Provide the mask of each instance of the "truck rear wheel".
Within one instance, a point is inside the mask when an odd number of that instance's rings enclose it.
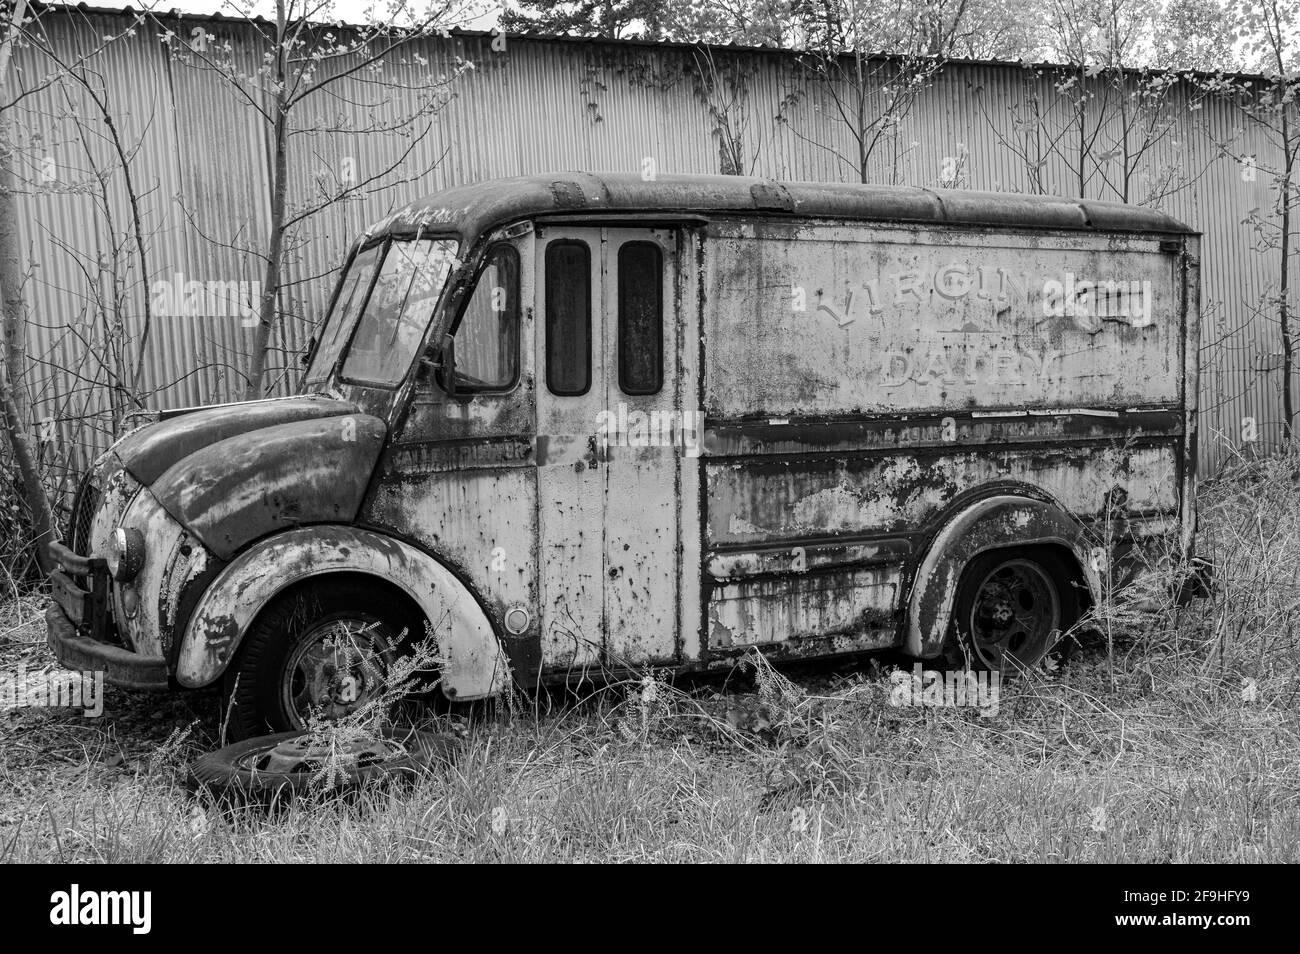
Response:
[[[229,735],[235,739],[303,729],[311,712],[329,718],[340,718],[373,700],[382,690],[389,666],[420,631],[417,614],[361,580],[337,580],[310,584],[276,598],[253,622],[225,676],[223,698]]]
[[[1080,603],[1070,566],[1060,554],[1048,547],[994,550],[976,556],[964,569],[954,606],[949,636],[949,655],[967,659],[971,668],[1007,672],[1035,666],[1054,648],[1061,635],[1079,620]]]

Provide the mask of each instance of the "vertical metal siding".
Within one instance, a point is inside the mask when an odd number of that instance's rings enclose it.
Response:
[[[649,158],[661,174],[719,171],[719,144],[707,106],[697,94],[690,49],[509,37],[504,53],[491,50],[491,37],[458,36],[427,41],[414,50],[450,76],[458,55],[473,61],[430,133],[389,181],[413,178],[328,209],[314,218],[289,259],[284,306],[290,315],[275,336],[269,375],[283,393],[297,374],[296,358],[326,307],[339,259],[360,228],[419,194],[474,180],[550,170],[640,170]],[[93,64],[128,148],[149,236],[150,279],[260,282],[269,208],[269,136],[259,117],[208,71],[173,59],[152,30],[145,27],[96,56]],[[1225,458],[1219,436],[1236,441],[1243,417],[1257,417],[1265,446],[1281,439],[1278,372],[1263,370],[1280,347],[1275,322],[1253,308],[1276,272],[1276,253],[1257,252],[1246,214],[1271,207],[1268,176],[1245,182],[1239,163],[1219,156],[1211,137],[1228,140],[1242,122],[1220,101],[1192,109],[1182,86],[1174,93],[1177,128],[1143,163],[1148,176],[1168,167],[1181,168],[1191,181],[1160,207],[1204,232],[1203,465],[1212,469]],[[90,387],[105,325],[86,292],[96,262],[125,237],[130,215],[117,169],[106,208],[87,187],[94,169],[115,162],[102,139],[84,156],[72,117],[74,108],[88,131],[103,132],[85,93],[65,83],[25,100],[17,116],[27,145],[19,162],[35,182],[42,154],[56,155],[61,182],[32,188],[22,199],[24,249],[36,265],[28,294],[33,308],[32,353],[41,363],[31,380],[41,414],[66,419],[65,439],[82,413],[101,409],[102,389]],[[871,159],[877,181],[940,186],[946,158],[963,156],[960,187],[1031,192],[1033,188],[1021,160],[998,142],[995,128],[1031,90],[1052,101],[1053,75],[1020,65],[956,64],[947,66]],[[855,172],[799,133],[852,155],[853,143],[823,94],[806,97],[785,126],[774,122],[784,96],[803,81],[790,55],[721,48],[715,58],[740,57],[755,70],[748,79],[746,152],[759,151],[755,174],[786,179],[854,180]],[[252,332],[235,317],[153,318],[145,378],[155,408],[236,398]],[[290,179],[299,198],[338,174],[346,157],[355,161],[360,179],[392,163],[410,143],[400,135],[361,132],[371,123],[396,120],[404,103],[353,82],[339,98],[301,108]],[[128,25],[128,14],[47,14],[41,18],[57,47],[72,57]],[[184,20],[184,33],[200,25],[233,47],[236,58],[251,72],[262,53],[252,27],[235,21]],[[1075,194],[1069,163],[1056,156],[1044,166],[1048,191]],[[49,70],[38,52],[24,48],[15,60],[29,84]],[[328,112],[344,115],[348,129],[324,134],[303,131]],[[1264,156],[1267,146],[1257,131],[1245,130],[1240,151]],[[139,336],[144,316],[133,312],[128,334]],[[1116,198],[1095,181],[1089,197]],[[394,62],[385,69],[412,76],[410,66]],[[122,253],[138,268],[130,246]]]

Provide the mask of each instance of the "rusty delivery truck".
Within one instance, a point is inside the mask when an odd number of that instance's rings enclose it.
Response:
[[[84,476],[64,541],[54,543],[49,639],[60,661],[127,686],[179,691],[221,686],[237,734],[300,728],[308,712],[344,713],[373,696],[381,668],[428,631],[439,645],[441,693],[465,701],[533,685],[655,668],[684,673],[726,667],[754,647],[781,661],[896,648],[922,659],[949,656],[981,669],[1035,665],[1095,602],[1118,588],[1149,585],[1190,554],[1193,542],[1199,238],[1181,223],[1151,209],[1055,197],[703,176],[657,178],[571,172],[460,186],[415,202],[369,228],[349,251],[296,396],[174,411],[120,439]]]

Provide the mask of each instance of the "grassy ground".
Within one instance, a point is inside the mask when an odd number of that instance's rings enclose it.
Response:
[[[16,861],[1127,861],[1300,861],[1300,717],[1296,713],[1297,653],[1292,625],[1300,599],[1300,497],[1293,460],[1255,463],[1204,495],[1202,540],[1223,568],[1216,595],[1137,624],[1120,610],[1108,613],[1067,663],[1002,685],[999,712],[890,706],[887,666],[860,662],[806,671],[790,680],[761,666],[725,681],[679,688],[648,681],[610,687],[575,707],[534,700],[469,724],[459,760],[402,791],[372,791],[347,804],[324,797],[276,812],[224,812],[184,794],[186,760],[214,745],[215,707],[211,699],[151,696],[108,690],[106,715],[92,720],[66,709],[0,712],[0,859]],[[0,615],[0,671],[48,667],[38,599],[12,601]]]

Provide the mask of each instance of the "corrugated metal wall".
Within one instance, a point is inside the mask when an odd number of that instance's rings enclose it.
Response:
[[[793,56],[777,52],[713,50],[722,72],[738,57],[741,87],[709,95],[700,85],[691,48],[514,37],[497,53],[488,37],[458,36],[427,41],[416,51],[451,75],[460,56],[475,64],[451,83],[452,97],[423,138],[365,131],[379,118],[394,120],[410,108],[401,94],[356,82],[300,109],[292,155],[293,192],[300,200],[351,164],[362,181],[412,151],[381,189],[323,211],[298,232],[284,305],[292,316],[277,330],[271,375],[279,392],[292,387],[299,352],[326,305],[339,258],[359,229],[420,193],[494,176],[567,169],[710,173],[721,171],[718,133],[708,105],[727,103],[756,174],[787,179],[856,180],[856,171],[834,155],[854,156],[856,147],[828,97],[814,88],[794,109],[781,106],[802,81]],[[268,133],[257,113],[208,68],[172,57],[149,25],[105,45],[132,25],[127,14],[71,10],[41,16],[52,46],[87,82],[57,82],[22,100],[17,117],[22,134],[20,170],[31,187],[22,200],[24,251],[31,263],[32,353],[40,362],[32,383],[42,417],[55,420],[66,442],[86,413],[98,412],[105,442],[112,430],[106,369],[131,363],[111,355],[117,320],[136,341],[144,330],[144,297],[123,173],[97,99],[107,107],[134,178],[151,282],[260,282],[269,206]],[[1214,469],[1240,437],[1243,418],[1257,418],[1261,445],[1281,438],[1277,328],[1257,303],[1276,282],[1278,254],[1260,250],[1247,216],[1272,208],[1267,141],[1226,102],[1197,98],[1187,84],[1179,84],[1153,122],[1161,132],[1136,165],[1130,200],[1149,201],[1204,232],[1203,465]],[[949,64],[875,149],[870,164],[873,181],[1078,195],[1077,130],[1059,76],[1019,64]],[[143,378],[153,408],[235,399],[251,336],[238,314],[152,317]],[[1095,79],[1085,127],[1093,157],[1112,151],[1132,89],[1109,92]],[[264,52],[252,27],[239,21],[170,20],[181,37],[203,27],[252,71]],[[1089,197],[1118,198],[1123,160],[1117,153],[1089,166],[1084,191]],[[55,64],[28,47],[15,58],[25,89],[40,86]],[[1031,135],[1057,145],[1040,164],[1023,154]],[[1252,178],[1235,156],[1258,155],[1261,171]],[[1020,122],[1036,101],[1043,111],[1035,123]],[[409,67],[387,64],[390,79]]]

